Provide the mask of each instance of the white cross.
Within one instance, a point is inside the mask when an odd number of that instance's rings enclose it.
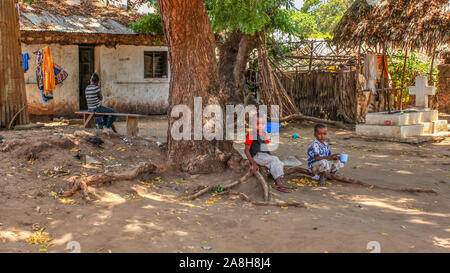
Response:
[[[436,92],[435,86],[428,86],[427,77],[423,76],[417,76],[415,79],[415,86],[411,86],[408,88],[409,92],[410,93],[408,94],[415,95],[415,105],[418,107],[428,108],[428,96],[430,95],[434,95]]]

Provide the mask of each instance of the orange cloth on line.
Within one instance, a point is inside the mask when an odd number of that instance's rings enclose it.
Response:
[[[383,78],[387,79],[389,78],[388,67],[387,59],[387,55],[378,55],[377,58],[378,65],[380,77],[382,76]],[[383,61],[384,63],[384,70],[383,67]],[[382,74],[383,72],[383,76]]]
[[[44,95],[52,94],[52,92],[55,88],[56,83],[55,82],[54,66],[53,59],[51,53],[50,47],[48,46],[47,46],[42,49],[43,54],[42,69],[43,79]]]

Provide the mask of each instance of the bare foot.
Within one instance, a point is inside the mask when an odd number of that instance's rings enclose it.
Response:
[[[324,174],[321,174],[320,177],[319,186],[323,186],[322,187],[326,186],[326,179]]]

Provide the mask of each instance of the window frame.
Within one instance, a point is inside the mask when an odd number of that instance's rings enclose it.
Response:
[[[168,79],[169,75],[168,74],[168,51],[163,51],[148,50],[144,51],[144,69],[143,73],[144,79]],[[151,74],[146,71],[147,64],[146,61],[146,57],[150,55],[152,64],[151,65],[152,69]],[[157,75],[156,71],[157,66],[161,64],[162,65],[162,69],[161,76]],[[156,62],[155,60],[155,56],[156,54],[160,54],[161,58],[161,63]]]

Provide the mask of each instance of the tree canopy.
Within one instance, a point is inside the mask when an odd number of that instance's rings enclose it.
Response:
[[[300,10],[295,7],[293,0],[205,0],[205,6],[209,16],[213,30],[216,34],[237,31],[252,35],[257,31],[261,31],[263,28],[269,33],[273,33],[277,31],[300,38],[319,37],[325,37],[329,36],[333,28],[340,19],[349,5],[351,4],[352,0],[309,0],[305,1],[304,5]],[[131,24],[131,28],[138,33],[155,34],[162,34],[162,26],[159,13],[147,15],[149,17]],[[156,0],[145,0],[156,7],[158,11]]]
[[[314,37],[325,37],[330,38],[333,30],[336,25],[340,20],[346,11],[350,6],[354,0],[305,0],[303,5],[301,9],[301,14],[304,14],[305,17],[313,21],[314,29],[312,35]]]

